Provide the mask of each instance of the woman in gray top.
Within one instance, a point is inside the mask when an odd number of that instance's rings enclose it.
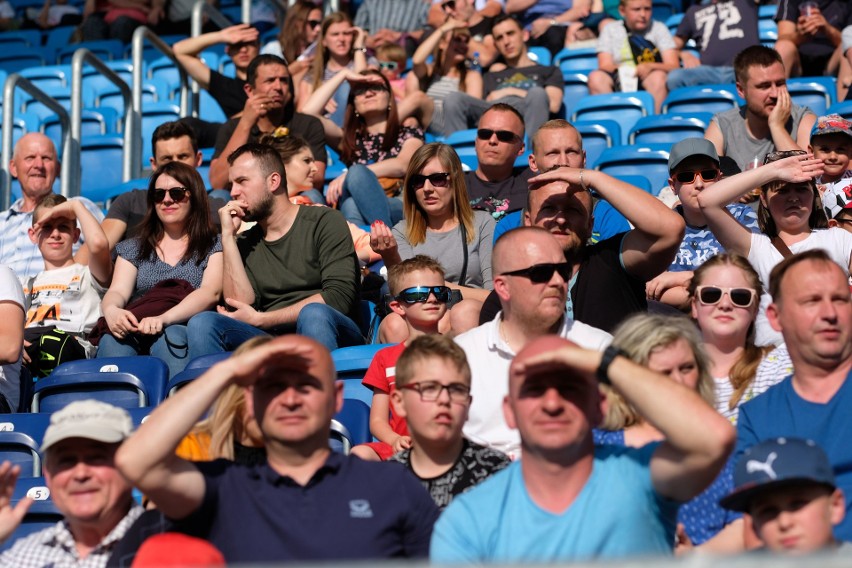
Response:
[[[404,181],[404,219],[391,229],[380,223],[374,223],[371,229],[371,247],[380,254],[388,267],[419,254],[431,256],[443,265],[448,286],[461,292],[464,299],[452,306],[446,326],[456,334],[477,326],[480,307],[492,287],[491,255],[494,224],[493,218],[486,212],[472,210],[469,203],[460,160],[452,147],[441,143],[430,143],[419,148],[412,157]],[[391,342],[404,340],[406,333],[404,323],[401,327],[402,340],[384,331],[390,327],[398,327],[385,319],[381,333],[383,339]]]

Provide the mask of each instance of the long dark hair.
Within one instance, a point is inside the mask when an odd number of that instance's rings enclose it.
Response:
[[[202,178],[195,169],[182,163],[173,161],[165,164],[153,173],[149,181],[147,196],[147,211],[139,229],[139,260],[155,259],[157,247],[164,235],[164,229],[161,221],[157,215],[154,197],[156,182],[161,175],[168,175],[189,190],[189,200],[190,208],[183,232],[188,235],[187,247],[182,259],[182,263],[194,258],[197,266],[205,260],[214,244],[217,233],[210,218],[207,193]]]
[[[320,9],[315,3],[308,0],[298,0],[287,10],[284,23],[278,36],[279,41],[284,59],[291,65],[307,46],[304,39],[305,27],[310,12],[314,10]]]
[[[356,112],[354,104],[355,92],[354,88],[350,90],[346,108],[343,128],[344,136],[341,143],[340,156],[343,163],[350,165],[355,162],[357,155],[357,140],[363,138],[367,135],[366,124],[362,116]],[[382,147],[383,151],[388,152],[398,141],[400,126],[397,109],[390,83],[378,70],[368,69],[360,72],[361,75],[373,75],[380,78],[389,95],[389,103],[387,120]]]

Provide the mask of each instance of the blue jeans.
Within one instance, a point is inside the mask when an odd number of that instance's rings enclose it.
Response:
[[[220,314],[208,311],[193,316],[187,324],[187,334],[189,338],[189,358],[193,359],[202,355],[233,350],[252,337],[267,335],[263,330]],[[357,325],[351,319],[328,305],[317,303],[311,303],[302,308],[297,319],[295,333],[313,338],[331,351],[340,347],[363,344],[364,339]]]
[[[349,167],[343,186],[340,201],[340,211],[349,222],[358,225],[371,225],[374,220],[382,220],[388,227],[392,227],[403,218],[403,205],[400,199],[387,197],[375,174],[364,165],[356,164]]]
[[[734,83],[735,80],[733,67],[725,66],[708,66],[703,65],[693,68],[676,69],[668,72],[666,81],[668,92],[680,87],[714,84]]]
[[[332,98],[337,104],[336,110],[331,114],[326,117],[337,125],[343,127],[348,98],[350,93],[350,87],[348,83],[344,81],[333,94]]]
[[[167,326],[151,347],[150,354],[163,360],[169,368],[169,376],[173,377],[182,371],[188,362],[187,331],[187,326],[176,324]],[[139,352],[133,340],[119,340],[110,334],[106,334],[101,337],[98,347],[96,358],[133,356],[145,354]]]

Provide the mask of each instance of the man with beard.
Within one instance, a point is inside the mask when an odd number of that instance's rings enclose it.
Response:
[[[219,210],[224,258],[223,292],[225,307],[219,306],[218,312],[202,312],[188,321],[189,359],[210,353],[232,350],[251,337],[263,334],[279,335],[293,332],[313,338],[330,349],[363,343],[363,338],[354,320],[357,316],[359,276],[358,263],[348,226],[340,213],[330,208],[297,206],[289,202],[283,164],[279,155],[272,147],[258,144],[246,144],[228,156],[232,201]],[[255,221],[256,225],[238,235],[244,221]]]
[[[609,332],[621,321],[632,313],[647,310],[645,283],[667,269],[674,258],[684,234],[684,221],[680,216],[648,193],[599,171],[584,169],[585,157],[579,132],[567,121],[555,120],[544,124],[533,138],[534,153],[530,160],[531,168],[542,173],[530,179],[530,190],[523,222],[526,226],[542,227],[556,237],[571,268],[568,278],[568,296],[565,309],[568,317]],[[588,244],[594,221],[592,191],[625,217],[633,228],[592,245]],[[500,309],[496,293],[492,293],[485,302],[480,317],[480,323],[492,320]]]

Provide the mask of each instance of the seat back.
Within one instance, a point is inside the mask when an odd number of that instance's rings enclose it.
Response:
[[[588,78],[586,74],[578,73],[567,73],[563,75],[563,94],[564,116],[572,116],[576,103],[585,97],[589,95]]]
[[[595,122],[603,120],[613,120],[618,123],[622,134],[620,144],[627,144],[626,135],[640,118],[654,113],[654,101],[649,93],[642,91],[628,93],[615,93],[596,95],[590,95],[577,103],[572,116],[572,122],[582,121],[589,122]]]
[[[169,373],[168,367],[163,360],[154,356],[131,356],[127,357],[109,357],[93,359],[86,359],[68,362],[58,366],[50,375],[57,376],[85,373],[126,373],[134,376],[145,384],[146,391],[150,394],[152,406],[163,400]]]
[[[41,459],[38,451],[39,447],[39,443],[31,436],[24,432],[4,431],[0,431],[0,463],[8,460],[12,465],[20,467],[20,477],[37,477],[41,475]]]
[[[349,434],[348,438],[352,446],[355,445],[369,442],[373,439],[370,432],[369,423],[370,407],[361,400],[350,398],[344,398],[344,403],[341,411],[336,414],[334,419],[345,427]]]
[[[651,184],[652,192],[655,196],[668,182],[668,162],[669,152],[667,148],[656,145],[645,147],[618,146],[605,150],[594,167],[617,178],[623,175],[637,175],[645,177]]]
[[[373,344],[367,345],[339,348],[332,352],[332,356],[337,372],[338,379],[344,383],[344,397],[358,399],[370,406],[372,402],[372,391],[361,383],[364,376],[376,353],[380,350],[390,346],[389,344]]]
[[[849,120],[852,120],[852,100],[840,102],[834,104],[827,110],[827,114],[838,114]]]
[[[120,136],[112,135],[101,135],[81,138],[80,164],[83,182],[81,189],[83,196],[88,198],[95,202],[101,202],[105,201],[104,191],[122,183],[122,171],[121,167],[123,156],[123,140]]]
[[[641,118],[629,133],[628,140],[631,145],[664,144],[670,146],[684,138],[697,137],[703,137],[707,124],[697,118],[663,115],[655,115]]]
[[[114,372],[116,373],[84,373],[56,376],[52,375],[39,381],[35,384],[31,411],[51,413],[60,410],[70,403],[81,400],[94,399],[127,409],[144,407],[156,405],[156,393],[149,393],[145,385],[139,378],[127,373]]]
[[[680,115],[688,113],[705,112],[716,113],[734,108],[743,103],[737,94],[734,85],[721,84],[717,85],[703,85],[678,88],[668,94],[661,108],[663,114]]]
[[[798,105],[808,107],[818,116],[824,116],[827,110],[834,102],[837,87],[834,77],[801,77],[788,79],[787,84],[787,88],[794,103]]]
[[[621,130],[619,124],[612,120],[600,120],[594,122],[584,121],[580,121],[573,123],[582,137],[583,148],[586,153],[586,165],[594,164],[605,149],[621,144]]]

